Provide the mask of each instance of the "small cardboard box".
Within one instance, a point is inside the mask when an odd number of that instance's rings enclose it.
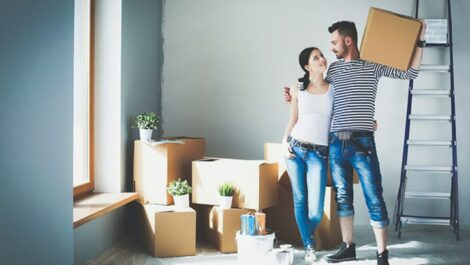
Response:
[[[236,232],[240,230],[241,222],[240,215],[255,211],[251,210],[234,208],[228,209],[222,209],[217,206],[199,205],[196,206],[197,214],[197,219],[198,237],[209,242],[212,245],[219,251],[223,253],[233,253],[237,252]]]
[[[178,209],[173,206],[169,206],[148,204],[140,204],[143,214],[143,236],[145,244],[150,254],[156,257],[189,256],[196,254],[196,212],[191,208]]]
[[[236,208],[253,209],[258,210],[274,206],[278,203],[277,185],[278,163],[271,163],[261,160],[244,160],[216,158],[208,158],[195,161],[192,164],[192,202],[197,204],[218,205],[219,201],[218,187],[225,182],[231,182],[236,188],[233,198],[232,207]]]
[[[385,10],[371,7],[369,13],[361,44],[360,53],[361,59],[370,61],[389,66],[403,70],[407,70],[410,65],[414,52],[420,31],[422,26],[418,19],[402,15]]]
[[[294,214],[294,209],[292,191],[289,186],[279,185],[279,204],[276,206],[265,210],[267,221],[266,225],[276,231],[276,237],[285,242],[300,246],[302,246],[302,242]],[[316,250],[324,250],[331,249],[342,243],[342,240],[338,217],[336,215],[336,205],[334,192],[331,187],[326,187],[324,207],[324,214],[322,220],[318,226],[314,237],[316,241]]]
[[[178,138],[166,138],[161,141],[148,143],[138,140],[134,142],[134,180],[135,190],[139,195],[139,201],[143,203],[152,203],[166,205],[173,204],[173,200],[172,196],[168,194],[166,189],[170,181],[180,178],[191,183],[191,161],[204,158],[205,148],[205,142],[204,138],[176,137]]]
[[[279,143],[264,143],[264,160],[271,162],[278,162],[278,181],[280,185],[284,185],[289,186],[291,185],[288,173],[287,172],[287,168],[285,158],[285,154],[284,147]],[[327,179],[327,186],[332,186],[331,173],[329,169],[327,173],[328,174]],[[353,183],[359,183],[358,175],[354,169],[353,172]]]
[[[425,23],[426,23],[425,40],[427,43],[442,44],[448,43],[448,23],[447,19],[424,19]]]

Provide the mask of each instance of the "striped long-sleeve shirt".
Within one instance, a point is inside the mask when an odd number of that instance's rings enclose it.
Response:
[[[377,91],[378,82],[380,77],[384,76],[397,79],[415,79],[420,71],[411,67],[406,71],[358,59],[348,62],[342,60],[332,63],[328,70],[326,80],[333,85],[334,99],[331,131],[334,132],[345,130],[350,130],[373,131],[373,124],[375,109],[375,102]]]

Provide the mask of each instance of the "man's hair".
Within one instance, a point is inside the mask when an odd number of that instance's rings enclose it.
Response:
[[[354,22],[348,21],[340,21],[331,25],[328,29],[329,32],[332,33],[336,30],[338,30],[338,33],[344,37],[348,37],[347,36],[351,37],[355,45],[357,46],[357,32],[356,27]]]

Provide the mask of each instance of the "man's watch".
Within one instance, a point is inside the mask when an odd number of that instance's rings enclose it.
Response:
[[[424,40],[418,40],[417,42],[417,46],[421,48],[424,48],[426,45],[426,41]]]

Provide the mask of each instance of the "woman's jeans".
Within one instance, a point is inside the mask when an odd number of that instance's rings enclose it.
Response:
[[[329,160],[334,188],[336,193],[337,213],[337,217],[346,217],[354,215],[353,199],[353,168],[357,172],[369,212],[371,225],[379,228],[386,227],[389,223],[388,215],[385,203],[383,198],[382,177],[380,172],[379,165],[373,133],[367,132],[356,131],[354,132],[336,132],[330,133],[329,140]]]
[[[292,187],[294,208],[294,213],[301,237],[305,248],[310,247],[314,248],[315,242],[312,236],[321,220],[323,215],[324,199],[325,189],[327,178],[327,162],[328,146],[312,145],[307,148],[302,146],[295,145],[296,141],[290,138],[289,142],[296,157],[286,159],[287,168]]]

